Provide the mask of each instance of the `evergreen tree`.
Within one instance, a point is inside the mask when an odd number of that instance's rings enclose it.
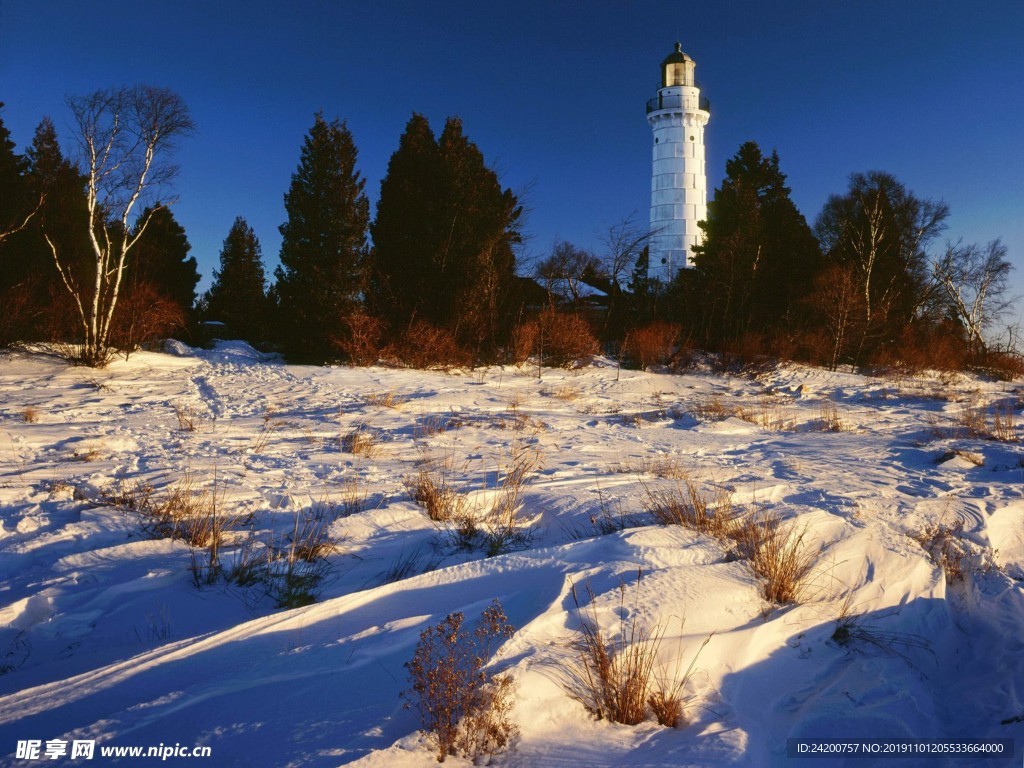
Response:
[[[78,332],[72,302],[55,266],[52,253],[43,236],[44,228],[68,259],[68,278],[76,284],[83,284],[90,256],[90,248],[87,237],[88,210],[84,190],[85,179],[61,151],[54,126],[50,118],[44,118],[37,127],[32,141],[25,154],[25,181],[28,197],[42,202],[27,227],[0,244],[3,267],[0,271],[0,291],[19,305],[18,318],[7,312],[9,321],[17,320],[18,329],[6,331],[24,340],[68,339]]]
[[[288,220],[279,228],[283,238],[280,255],[281,266],[275,272],[282,338],[285,350],[292,359],[310,362],[323,362],[334,357],[335,342],[345,334],[345,320],[356,308],[363,292],[369,216],[369,205],[363,190],[365,183],[355,167],[357,151],[345,123],[334,120],[329,123],[317,112],[313,126],[303,143],[299,164],[285,198]]]
[[[425,116],[414,114],[402,134],[397,151],[390,158],[386,174],[382,181],[375,219],[370,228],[373,241],[370,275],[369,296],[372,310],[378,314],[395,330],[405,326],[416,316],[437,323],[437,298],[441,290],[440,274],[434,265],[436,256],[442,249],[443,237],[441,221],[441,163],[436,139]]]
[[[243,217],[236,217],[220,251],[220,270],[213,273],[214,281],[203,300],[205,313],[208,319],[224,322],[237,336],[254,343],[263,337],[267,307],[266,282],[261,249],[258,239]]]
[[[0,243],[16,231],[21,230],[26,223],[26,217],[30,215],[35,208],[30,202],[31,197],[26,179],[27,163],[26,158],[15,152],[15,145],[0,115],[0,189],[4,190],[0,198]],[[4,103],[0,102],[0,111]]]
[[[452,331],[461,343],[478,350],[495,348],[509,325],[515,266],[514,246],[519,242],[518,221],[522,211],[514,194],[501,186],[496,174],[487,167],[480,149],[464,135],[461,120],[449,117],[438,141],[422,115],[412,115],[381,186],[381,195],[373,227],[373,296],[375,305],[396,331],[417,318]]]
[[[135,247],[135,254],[127,269],[127,288],[131,290],[132,285],[142,282],[148,283],[159,293],[177,305],[188,315],[192,312],[196,298],[196,286],[200,279],[195,258],[189,255],[191,248],[184,229],[177,221],[169,208],[159,207],[154,211],[146,210],[143,214],[143,221],[149,216],[149,223]]]
[[[792,327],[797,306],[821,268],[821,253],[811,229],[793,203],[775,152],[766,159],[755,142],[746,142],[726,165],[726,177],[708,207],[707,219],[699,224],[704,232],[704,243],[694,248],[695,279],[698,286],[706,340],[713,344],[732,340],[752,331],[771,333]]]

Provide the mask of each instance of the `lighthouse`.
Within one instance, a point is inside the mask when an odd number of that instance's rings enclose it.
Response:
[[[651,232],[649,254],[648,277],[667,282],[672,280],[680,269],[692,265],[693,246],[700,244],[702,235],[697,223],[707,217],[707,194],[704,141],[704,128],[710,118],[710,103],[702,96],[694,78],[695,61],[681,50],[681,45],[677,42],[674,50],[661,63],[661,84],[657,96],[647,102],[647,119],[654,133],[650,218]]]

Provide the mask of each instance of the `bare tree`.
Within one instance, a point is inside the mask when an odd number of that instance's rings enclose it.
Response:
[[[178,169],[166,159],[177,139],[195,128],[182,97],[167,89],[141,85],[104,90],[67,100],[74,119],[81,171],[87,179],[88,235],[94,259],[86,273],[77,276],[49,233],[44,233],[64,284],[72,297],[82,329],[82,341],[78,360],[86,365],[101,366],[110,360],[112,327],[128,255],[142,236],[153,214],[168,203],[168,198],[161,194]],[[138,221],[136,211],[149,206]]]
[[[564,287],[568,292],[568,298],[574,307],[579,307],[582,285],[588,272],[596,270],[599,264],[595,256],[588,251],[581,249],[566,241],[557,241],[554,246],[551,255],[538,263],[536,267],[537,277],[544,281],[550,304],[555,305],[556,287]]]
[[[1014,297],[1007,297],[1008,279],[1012,266],[1007,259],[1007,247],[998,239],[988,243],[984,248],[974,244],[963,245],[961,241],[948,245],[945,254],[933,263],[933,277],[944,294],[952,310],[965,329],[972,352],[985,353],[986,347],[983,331],[1014,304]]]
[[[0,244],[7,238],[25,229],[35,215],[41,208],[46,197],[41,194],[38,199],[33,208],[26,213],[24,217],[11,223],[10,225],[0,229]]]

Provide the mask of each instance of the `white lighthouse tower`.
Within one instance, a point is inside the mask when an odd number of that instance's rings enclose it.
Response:
[[[652,236],[650,240],[648,276],[668,283],[680,269],[692,265],[693,247],[701,242],[701,232],[697,223],[707,217],[707,190],[703,131],[710,118],[709,102],[702,97],[694,79],[695,61],[681,51],[681,45],[677,41],[674,51],[661,63],[661,84],[657,97],[647,102],[647,118],[654,135],[650,220]]]

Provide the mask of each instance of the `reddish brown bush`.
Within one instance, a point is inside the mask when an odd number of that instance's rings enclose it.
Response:
[[[467,366],[473,364],[473,355],[459,345],[453,332],[445,328],[439,328],[424,321],[416,320],[400,336],[387,345],[381,353],[382,358],[392,364],[421,369],[439,368],[444,369],[461,366]]]
[[[581,315],[553,310],[545,310],[539,317],[540,332],[539,337],[539,352],[545,365],[566,368],[574,366],[598,353],[600,346],[588,322]]]
[[[343,318],[343,336],[332,340],[333,346],[352,364],[363,366],[375,364],[380,358],[384,333],[384,325],[382,319],[359,310],[357,310]]]
[[[184,328],[187,322],[185,312],[179,304],[163,295],[155,286],[147,281],[140,281],[123,293],[117,307],[111,335],[112,346],[130,352],[163,339]]]
[[[540,323],[535,319],[530,319],[517,324],[512,331],[508,353],[510,363],[518,364],[523,363],[533,355],[537,353],[540,334]]]
[[[626,364],[645,369],[653,365],[668,365],[673,359],[677,351],[681,335],[681,326],[661,321],[656,321],[646,325],[629,331],[624,340],[622,349]]]
[[[740,373],[751,376],[757,376],[772,371],[776,366],[777,360],[773,355],[769,339],[760,333],[746,333],[737,339],[723,345],[712,366],[719,372]]]
[[[870,359],[870,367],[876,371],[897,373],[906,376],[920,375],[925,370],[953,371],[964,370],[968,355],[967,345],[955,329],[944,324],[937,327],[925,328],[906,327],[895,342],[880,349]]]

